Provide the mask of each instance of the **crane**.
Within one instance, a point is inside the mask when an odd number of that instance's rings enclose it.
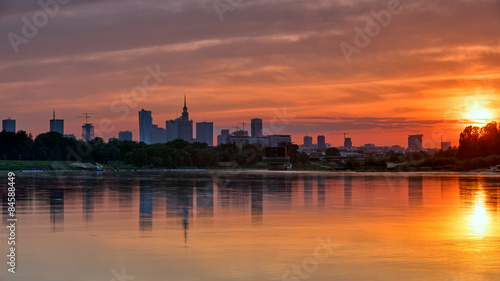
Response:
[[[86,123],[84,124],[88,124],[88,120],[91,116],[89,115],[94,114],[98,114],[96,113],[90,113],[86,112],[82,114],[84,115],[82,116],[77,117],[80,118],[84,118],[86,119]]]
[[[244,132],[244,127],[246,123],[247,124],[249,123],[242,122],[242,127],[243,129],[242,129]]]
[[[331,133],[334,134],[343,134],[344,136],[344,142],[346,138],[347,137],[345,136],[350,134],[348,132],[345,132],[341,133]]]

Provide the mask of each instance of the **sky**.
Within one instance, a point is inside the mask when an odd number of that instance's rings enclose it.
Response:
[[[441,139],[457,146],[459,134],[466,126],[499,119],[500,55],[500,1],[496,0],[413,0],[333,1],[319,0],[207,0],[187,1],[153,0],[48,0],[34,1],[1,0],[0,8],[0,116],[16,119],[17,128],[36,135],[48,131],[53,109],[57,118],[65,119],[65,132],[81,137],[82,113],[90,112],[97,135],[107,140],[122,130],[131,130],[138,140],[138,112],[142,108],[153,111],[153,123],[165,128],[165,121],[178,117],[181,113],[185,94],[191,119],[195,122],[213,121],[215,137],[224,128],[233,129],[254,118],[264,119],[264,134],[291,134],[294,143],[301,144],[303,136],[325,135],[327,142],[336,146],[343,145],[343,132],[348,132],[355,147],[366,144],[407,146],[408,134],[424,134],[424,147],[439,147]]]

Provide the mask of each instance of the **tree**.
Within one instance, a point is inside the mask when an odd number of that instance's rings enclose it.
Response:
[[[337,148],[333,147],[329,148],[328,148],[325,153],[326,153],[326,156],[334,157],[335,156],[340,156],[340,152]]]

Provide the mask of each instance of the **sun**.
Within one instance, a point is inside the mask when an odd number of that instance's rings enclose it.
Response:
[[[490,120],[492,119],[492,113],[488,109],[475,107],[468,112],[467,117],[467,118],[475,123],[480,124],[485,124]]]

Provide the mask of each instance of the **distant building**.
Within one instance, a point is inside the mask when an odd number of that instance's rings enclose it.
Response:
[[[230,134],[228,129],[223,129],[222,131],[221,129],[221,134],[217,136],[217,145],[226,144],[228,143],[228,138]]]
[[[451,142],[441,142],[441,150],[445,151],[451,148]]]
[[[421,135],[409,135],[408,138],[408,150],[413,151],[418,151],[422,150],[423,135],[419,134]]]
[[[139,125],[140,137],[140,141],[145,143],[147,144],[151,144],[151,138],[152,122],[152,118],[151,111],[147,111],[143,109],[139,112]]]
[[[118,137],[119,135],[118,139],[121,141],[132,141],[132,132],[130,131],[120,131]]]
[[[189,119],[189,114],[187,109],[186,100],[186,96],[184,96],[184,105],[182,115],[178,118],[174,120],[170,120],[166,121],[166,127],[168,134],[168,142],[176,139],[181,139],[189,142],[193,142],[193,121]]]
[[[317,148],[320,149],[326,149],[326,139],[324,135],[319,135],[317,138]]]
[[[55,114],[55,109],[53,112],[53,119],[50,120],[50,132],[57,132],[63,135],[64,135],[64,120],[62,119],[56,119]]]
[[[347,148],[351,148],[352,146],[352,142],[351,138],[345,138],[344,143],[344,147]]]
[[[213,146],[213,122],[199,122],[197,123],[196,124],[196,141],[200,142],[201,143],[206,143],[210,146]]]
[[[304,136],[303,141],[303,145],[306,147],[312,147],[313,145],[313,141],[312,137],[308,136]]]
[[[153,124],[151,129],[150,138],[150,143],[153,144],[160,143],[164,143],[168,142],[168,137],[167,130],[162,128],[158,127],[158,125]]]
[[[65,134],[63,135],[66,139],[67,138],[75,139],[76,141],[76,136],[73,134]]]
[[[16,132],[16,120],[8,118],[4,120],[2,120],[2,128],[4,131],[11,132]]]
[[[119,139],[115,137],[110,138],[108,139],[108,143],[110,143],[114,141],[119,141]]]
[[[87,142],[93,139],[94,139],[94,128],[92,124],[88,123],[87,123],[82,126],[82,140]]]
[[[263,126],[263,122],[262,119],[256,118],[251,120],[251,136],[254,137],[262,137]]]

